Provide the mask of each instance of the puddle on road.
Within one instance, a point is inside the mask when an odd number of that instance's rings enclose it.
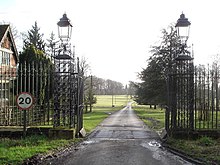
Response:
[[[155,141],[151,141],[147,144],[149,144],[149,146],[156,147],[160,147],[162,145],[160,143],[154,140]]]
[[[94,144],[100,142],[97,140],[87,140],[85,141],[81,142],[83,143],[79,143],[81,144],[76,147],[75,146],[75,150],[84,149],[87,145]]]
[[[161,161],[166,165],[169,165],[169,162],[166,161],[169,159],[177,160],[175,161],[182,163],[180,164],[188,165],[192,165],[192,163],[186,161],[180,157],[169,152],[161,146],[160,142],[156,141],[157,140],[153,140],[149,142],[146,141],[141,143],[140,145],[145,148],[146,148],[153,152],[152,153],[153,158]]]
[[[97,143],[100,141],[98,140],[87,140],[81,143],[83,145],[87,145]]]
[[[160,143],[154,140],[153,141],[147,142],[143,142],[140,144],[141,146],[150,150],[154,152],[151,152],[154,154],[152,156],[155,158],[153,159],[161,160],[164,158],[160,156],[162,155],[161,154],[159,150],[158,150],[161,145],[160,144]]]

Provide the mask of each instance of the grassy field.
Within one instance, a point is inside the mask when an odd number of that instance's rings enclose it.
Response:
[[[121,107],[126,106],[127,102],[130,101],[129,96],[125,95],[97,95],[95,96],[97,99],[97,103],[93,106],[96,107],[112,107],[113,104],[116,107]]]
[[[0,165],[13,164],[13,165],[20,164],[25,160],[35,155],[39,154],[43,154],[52,152],[57,149],[61,147],[64,147],[75,143],[79,141],[80,139],[65,140],[63,139],[52,140],[45,136],[30,136],[30,137],[15,139],[4,138],[0,138]],[[112,113],[115,111],[122,109],[127,103],[128,99],[129,100],[127,96],[123,95],[123,96],[114,95],[113,97],[113,101],[114,107],[112,107],[112,96],[108,95],[100,95],[95,97],[97,97],[97,104],[94,105],[92,113],[90,113],[84,114],[84,127],[88,133],[92,131],[98,124]]]
[[[132,103],[132,108],[134,109],[136,113],[139,117],[140,118],[145,122],[148,127],[157,131],[158,131],[162,130],[165,126],[165,110],[163,109],[158,109],[160,108],[154,109],[149,107],[151,106],[147,105],[138,105],[134,103],[133,105]]]
[[[93,110],[92,113],[88,113],[84,114],[84,127],[86,131],[87,132],[91,132],[98,124],[115,111],[122,109],[125,105],[126,107],[127,102],[130,101],[128,97],[125,95],[114,95],[112,99],[112,95],[98,95],[96,96],[97,100],[97,103],[93,106]],[[114,106],[112,108],[112,102]]]

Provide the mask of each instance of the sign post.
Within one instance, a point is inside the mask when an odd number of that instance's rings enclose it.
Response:
[[[23,134],[25,138],[26,135],[27,123],[26,114],[26,110],[28,110],[32,107],[34,100],[33,96],[30,93],[26,92],[21,92],[21,93],[17,95],[16,102],[19,109],[24,111],[23,114],[24,115],[23,118],[24,116],[23,123]]]

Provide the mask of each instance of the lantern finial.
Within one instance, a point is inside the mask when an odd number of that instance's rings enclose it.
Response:
[[[63,41],[67,40],[65,41],[67,41],[71,38],[72,26],[71,22],[68,18],[66,13],[64,13],[62,18],[59,19],[61,20],[57,23],[58,27],[58,30],[59,38]]]

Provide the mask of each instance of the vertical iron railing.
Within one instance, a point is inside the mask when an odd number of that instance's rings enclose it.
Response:
[[[216,64],[206,67],[202,65],[195,67],[193,66],[193,62],[187,61],[178,61],[176,67],[176,71],[169,75],[168,80],[168,86],[169,102],[166,112],[166,130],[171,133],[177,131],[187,132],[197,130],[204,130],[213,131],[220,130],[220,120],[219,105],[220,97],[219,99],[220,73],[220,67]]]
[[[58,55],[55,59],[55,77],[54,86],[55,90],[54,97],[55,95],[54,106],[54,127],[58,127],[62,126],[63,127],[67,126],[72,127],[72,112],[70,111],[74,111],[73,107],[72,106],[72,98],[71,88],[73,87],[72,83],[74,83],[74,80],[72,80],[72,76],[74,73],[73,66],[71,65],[75,65],[72,58],[69,55],[68,58],[63,58],[62,55]]]
[[[179,56],[181,57],[175,59],[175,64],[170,73],[168,77],[168,92],[169,96],[168,97],[168,106],[166,114],[166,130],[171,133],[176,131],[181,130],[189,131],[194,129],[194,72],[193,59],[189,56]]]
[[[53,112],[52,96],[53,90],[51,85],[52,83],[50,78],[52,71],[52,66],[48,66],[47,64],[41,64],[39,65],[34,63],[29,63],[23,62],[25,63],[20,63],[18,68],[7,66],[1,66],[0,75],[0,101],[1,105],[0,112],[0,126],[19,126],[23,125],[24,115],[23,116],[24,111],[18,109],[16,103],[16,97],[19,93],[24,92],[28,92],[32,94],[35,99],[34,106],[30,110],[26,111],[27,115],[26,114],[27,120],[27,125],[31,126],[36,125],[47,125],[51,124],[52,118],[51,113]]]
[[[24,111],[18,109],[16,103],[16,97],[19,93],[24,92],[28,92],[32,94],[34,98],[34,104],[31,109],[27,110],[25,115],[27,123],[27,126],[35,126],[50,125],[54,127],[61,127],[76,128],[80,131],[83,126],[83,121],[82,117],[83,113],[83,76],[80,70],[76,65],[73,59],[61,61],[59,59],[55,64],[41,63],[25,63],[27,62],[20,63],[18,68],[13,68],[2,66],[0,66],[0,126],[22,126],[24,119]],[[79,59],[77,62],[79,66]]]
[[[195,114],[195,123],[194,125],[196,130],[216,130],[220,129],[220,125],[219,104],[219,84],[220,86],[219,79],[220,77],[219,72],[219,68],[216,64],[211,67],[209,65],[206,69],[204,66],[200,66],[196,68],[195,81],[195,110],[194,108]]]
[[[55,57],[54,64],[55,62],[54,83],[54,119],[53,123],[54,122],[53,126],[56,128],[57,127],[63,127],[76,128],[76,135],[78,138],[79,134],[79,133],[83,126],[83,117],[82,119],[83,111],[83,85],[84,87],[82,76],[83,78],[83,76],[79,67],[79,60],[75,61],[74,57],[71,53],[67,52],[64,51],[63,54],[59,54]]]

